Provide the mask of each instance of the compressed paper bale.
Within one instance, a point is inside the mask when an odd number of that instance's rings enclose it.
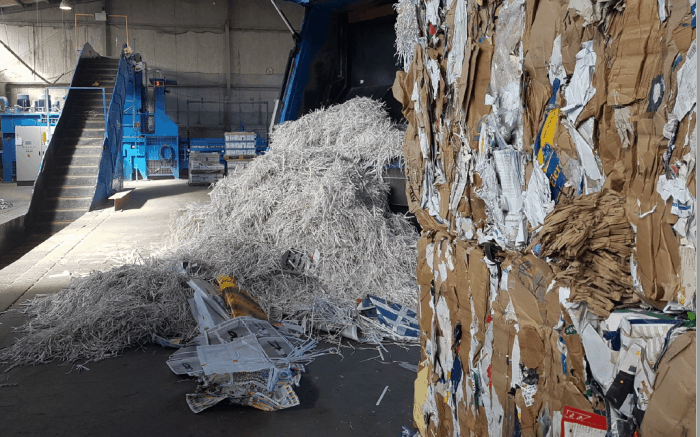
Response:
[[[695,183],[693,139],[686,133],[693,130],[695,94],[676,92],[693,87],[678,70],[696,55],[689,2],[674,4],[665,20],[656,13],[656,4],[613,2],[467,2],[465,28],[458,28],[456,17],[464,3],[420,1],[416,21],[421,35],[409,70],[398,74],[393,89],[409,123],[405,145],[407,187],[412,209],[423,229],[419,245],[418,282],[421,286],[421,365],[430,371],[421,381],[434,396],[414,408],[423,414],[421,427],[429,435],[468,434],[483,436],[512,435],[517,417],[524,436],[557,434],[566,405],[586,411],[601,409],[603,396],[586,396],[587,366],[579,332],[588,324],[597,324],[612,311],[646,304],[679,309],[678,287],[683,272],[678,248],[695,248],[693,218],[682,218],[672,210],[695,210],[695,199],[688,205],[664,204],[655,191],[660,174],[675,180],[679,187]],[[536,367],[539,382],[533,395],[533,383],[520,384],[517,364],[510,368],[497,362],[484,371],[488,357]],[[492,164],[495,154],[521,152],[520,171],[509,172]],[[454,269],[439,269],[434,260],[442,258],[446,240],[456,254],[460,246],[471,248],[458,255]],[[582,94],[576,123],[561,124],[562,108],[573,105],[575,90]],[[446,375],[445,362],[460,356],[463,367],[461,384]],[[463,58],[460,80],[469,84],[465,98],[453,85],[454,60]],[[467,145],[479,163],[474,171],[455,164]],[[491,263],[498,264],[499,289],[479,270]],[[531,211],[542,211],[539,221],[530,213],[530,228],[520,226],[523,201]],[[446,317],[462,338],[460,342],[445,345]],[[439,307],[452,286],[458,298],[447,299],[448,309]],[[675,121],[669,115],[680,98],[683,107]],[[575,62],[583,44],[590,62]],[[532,184],[533,174],[550,186],[545,190]],[[609,414],[611,425],[620,430],[624,425]],[[518,336],[521,348],[515,359],[514,336]],[[515,394],[503,394],[504,379]],[[535,161],[542,167],[542,174],[533,172]],[[522,191],[532,186],[533,194],[522,197]],[[511,80],[503,81],[503,71],[511,72]],[[471,234],[463,230],[464,222],[473,227]],[[498,340],[490,341],[491,324]],[[664,40],[652,47],[644,42]],[[498,390],[497,398],[484,386]],[[541,259],[533,262],[533,250]]]

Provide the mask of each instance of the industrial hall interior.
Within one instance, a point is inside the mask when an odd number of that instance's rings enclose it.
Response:
[[[688,437],[696,435],[697,91],[696,0],[0,0],[0,437],[18,436],[543,437]]]

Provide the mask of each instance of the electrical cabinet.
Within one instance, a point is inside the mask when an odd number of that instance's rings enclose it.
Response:
[[[17,185],[33,185],[38,175],[45,152],[50,140],[48,128],[45,126],[15,126],[15,143],[17,175]]]

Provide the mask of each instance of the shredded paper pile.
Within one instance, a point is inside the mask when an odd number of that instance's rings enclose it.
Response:
[[[400,326],[388,326],[358,315],[357,302],[369,295],[409,308],[416,308],[415,282],[417,253],[415,229],[406,217],[390,212],[387,201],[390,186],[381,178],[384,165],[401,158],[404,132],[392,122],[380,102],[358,97],[343,104],[320,110],[275,128],[269,153],[255,158],[246,170],[235,172],[214,186],[209,204],[191,204],[181,211],[172,231],[176,243],[171,253],[138,265],[127,265],[73,280],[65,290],[53,295],[38,297],[21,305],[28,321],[18,329],[23,336],[12,346],[0,352],[0,360],[18,365],[64,360],[97,360],[114,355],[129,347],[150,341],[153,335],[191,340],[197,332],[187,304],[193,293],[177,266],[183,261],[199,264],[209,281],[228,274],[258,303],[271,320],[294,319],[301,323],[306,334],[324,332],[337,339],[341,335],[367,341],[378,341],[387,336],[396,340],[406,339]]]

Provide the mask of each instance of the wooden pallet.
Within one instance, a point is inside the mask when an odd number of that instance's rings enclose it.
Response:
[[[227,161],[239,161],[250,160],[256,157],[256,155],[225,155],[224,158]]]

